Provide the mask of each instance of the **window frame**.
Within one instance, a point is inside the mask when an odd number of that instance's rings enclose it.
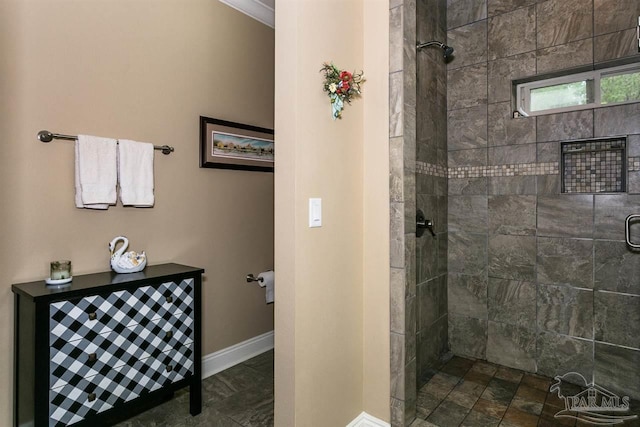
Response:
[[[605,68],[550,78],[537,80],[521,83],[517,83],[515,88],[516,104],[517,111],[521,116],[528,117],[596,108],[640,102],[640,99],[604,104],[601,103],[601,77],[606,76],[629,74],[636,72],[640,72],[640,62],[618,66]],[[576,105],[535,111],[531,111],[531,90],[563,84],[582,82],[586,82],[588,92],[590,84],[593,93],[587,93],[587,99],[591,101],[581,105]]]

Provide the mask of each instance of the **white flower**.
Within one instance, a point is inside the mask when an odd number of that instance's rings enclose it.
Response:
[[[337,88],[337,87],[335,83],[331,83],[329,86],[329,90],[331,93],[335,93]]]

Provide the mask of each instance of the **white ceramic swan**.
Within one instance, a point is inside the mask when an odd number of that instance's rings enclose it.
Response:
[[[110,265],[113,270],[118,273],[131,273],[138,272],[144,269],[147,262],[146,252],[138,253],[134,251],[124,252],[127,249],[129,242],[127,238],[123,236],[117,236],[109,243],[110,255]],[[123,245],[116,252],[115,248],[119,241],[123,241]]]

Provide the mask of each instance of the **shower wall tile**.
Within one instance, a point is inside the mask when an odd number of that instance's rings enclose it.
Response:
[[[473,107],[449,111],[446,121],[447,127],[448,149],[453,150],[482,148],[487,146],[487,105],[483,103]]]
[[[561,237],[590,238],[593,236],[593,195],[563,195],[544,195],[538,196],[538,236]]]
[[[411,403],[411,410],[407,406],[405,410],[410,412],[412,419],[415,417],[416,406],[417,390],[417,361],[415,357],[409,362],[405,366],[404,384],[405,394],[404,399],[406,404]],[[405,422],[412,422],[409,420],[405,420]],[[409,416],[406,413],[405,416]]]
[[[534,282],[519,281],[515,281],[503,279],[490,278],[488,285],[488,319],[492,321],[528,328],[532,328],[536,320],[536,286]]]
[[[628,172],[627,190],[628,194],[640,194],[640,172]]]
[[[519,8],[536,4],[536,0],[488,0],[488,17],[512,11]]]
[[[390,203],[390,257],[391,267],[404,268],[405,258],[404,210],[404,203]]]
[[[488,243],[488,271],[490,277],[518,280],[535,281],[536,240],[534,236],[526,236],[490,235]]]
[[[625,220],[628,215],[637,212],[640,205],[640,196],[636,195],[631,195],[618,194],[614,195],[595,195],[594,234],[594,238],[625,241]],[[640,226],[632,226],[630,236],[635,241],[640,240]]]
[[[501,165],[523,163],[534,163],[536,160],[536,144],[522,144],[520,145],[516,145],[492,147],[488,147],[488,161],[490,165]]]
[[[512,93],[511,80],[534,75],[536,70],[536,56],[535,51],[533,51],[488,62],[488,97],[489,103],[493,103],[510,101]]]
[[[447,0],[447,7],[446,11],[447,19],[447,28],[453,28],[468,24],[477,21],[486,19],[487,13],[487,0]]]
[[[404,199],[404,185],[403,154],[404,156],[403,147],[403,137],[396,137],[394,138],[390,138],[389,143],[389,169],[390,167],[389,178],[390,200],[394,202],[402,202]]]
[[[592,37],[593,33],[593,17],[592,0],[550,0],[537,3],[537,42],[538,48],[543,48],[568,43],[574,41]]]
[[[405,223],[404,230],[405,234],[415,233],[416,229],[415,215],[416,213],[416,185],[415,178],[416,174],[405,169],[403,179],[403,192],[406,196],[404,199],[404,207]]]
[[[594,297],[594,312],[595,340],[640,349],[640,296],[636,296],[597,291]]]
[[[507,177],[490,177],[488,183],[488,191],[490,195],[536,195],[536,176],[509,176]]]
[[[426,232],[421,238],[416,238],[416,254],[417,274],[417,284],[431,279],[437,275],[437,265],[438,255],[437,251],[438,249],[437,240],[431,236],[430,232]]]
[[[417,36],[417,40],[421,42],[431,40],[440,40],[445,41],[447,24],[446,19],[446,14],[447,0],[418,0],[416,4]]]
[[[435,179],[436,177],[432,175],[428,175],[419,173],[420,174],[416,174],[416,195],[425,194],[435,194]]]
[[[561,191],[560,179],[560,175],[546,175],[542,176],[537,176],[537,195],[559,195]]]
[[[585,65],[589,65],[593,63],[593,38],[589,38],[565,44],[559,45],[537,50],[537,73],[542,74],[551,72]]]
[[[640,350],[629,349],[597,342],[595,344],[595,357],[594,382],[610,391],[622,396],[628,396],[632,399],[640,399],[640,371],[637,366],[640,366]]]
[[[487,229],[488,207],[487,196],[449,196],[448,201],[448,209],[449,213],[448,222],[449,232],[463,231],[475,233],[486,233]]]
[[[404,401],[405,393],[404,387],[405,379],[405,374],[404,370],[405,362],[405,334],[390,333],[390,358],[391,380],[391,396]]]
[[[390,137],[402,136],[403,128],[403,110],[404,106],[403,99],[403,74],[400,70],[400,72],[391,73],[389,79],[389,110],[390,108],[389,117],[389,121]]]
[[[451,151],[448,152],[448,163],[449,167],[464,166],[483,166],[487,165],[487,151],[486,147],[481,149],[474,149]]]
[[[438,255],[437,260],[438,264],[437,268],[437,272],[439,276],[441,275],[445,277],[448,271],[448,233],[444,232],[437,235],[438,245]]]
[[[595,35],[598,35],[633,28],[637,25],[637,17],[640,16],[640,3],[636,0],[594,0],[594,15]]]
[[[416,322],[417,318],[416,296],[414,296],[405,300],[405,364],[409,363],[416,358],[416,340],[417,326]]]
[[[441,196],[436,196],[436,213],[433,219],[434,221],[433,228],[436,233],[446,233],[448,230],[448,198],[445,194]]]
[[[594,274],[594,286],[596,290],[604,290],[629,294],[640,295],[640,258],[637,253],[629,249],[625,242],[603,241],[597,239],[594,243],[595,247],[594,256],[595,263]]]
[[[447,76],[447,87],[449,88],[447,94],[447,109],[450,110],[470,107],[487,102],[487,64],[483,63],[448,71]]]
[[[403,21],[402,23],[403,15],[403,6],[391,8],[389,14],[389,72],[391,73],[402,70],[403,64]]]
[[[512,118],[513,112],[511,102],[501,102],[488,105],[488,145],[495,146],[521,144],[532,143],[536,142],[536,117],[522,118]]]
[[[570,286],[538,285],[538,302],[537,323],[538,329],[576,337],[593,339],[593,291],[589,290],[574,288]]]
[[[449,271],[452,273],[460,273],[472,275],[479,275],[486,274],[487,268],[487,234],[477,234],[465,232],[456,232],[458,233],[449,232],[448,251],[449,255],[448,262]]]
[[[390,9],[392,9],[402,5],[404,2],[404,0],[389,0],[389,5]]]
[[[487,280],[486,276],[475,276],[451,273],[448,277],[447,285],[448,299],[448,310],[450,314],[475,318],[480,319],[487,319]]]
[[[637,135],[629,135],[628,138],[627,143],[627,147],[628,155],[631,156],[636,157],[640,156],[640,134],[635,134]]]
[[[434,182],[434,193],[438,196],[446,197],[448,193],[448,181],[447,177],[435,177]],[[445,165],[447,161],[447,157],[445,152]],[[446,206],[446,203],[444,203],[443,206]]]
[[[494,234],[521,235],[535,235],[536,229],[536,197],[525,195],[499,195],[497,196],[489,196],[488,203],[488,211],[489,233]]]
[[[638,54],[636,46],[637,45],[636,30],[632,28],[630,29],[608,34],[601,35],[594,38],[594,59],[596,63],[610,60],[634,56]]]
[[[609,107],[599,108],[595,110],[594,119],[595,136],[604,136],[617,135],[636,134],[640,133],[640,120],[636,119],[640,116],[640,103],[627,104]]]
[[[488,19],[488,56],[490,60],[494,60],[535,50],[536,46],[536,15],[535,6],[531,6],[525,8],[517,9],[511,12],[502,14]]]
[[[537,118],[537,137],[538,141],[559,141],[589,138],[593,137],[594,117],[593,109],[577,111],[539,116]]]
[[[563,375],[570,372],[576,372],[581,374],[585,379],[589,380],[592,378],[594,366],[594,345],[593,341],[581,339],[543,331],[538,334],[537,341],[537,373],[546,376],[553,378],[558,375]]]
[[[449,315],[448,333],[450,346],[453,353],[460,356],[482,359],[486,359],[487,343],[487,321],[463,316]]]
[[[499,322],[488,321],[487,361],[513,368],[531,372],[535,372],[536,368],[535,358],[536,346],[536,336],[534,331],[513,325],[498,323]]]
[[[576,287],[593,289],[593,241],[573,239],[539,237],[537,248],[537,278],[539,283],[550,284],[567,284]]]
[[[418,360],[420,364],[418,368],[418,378],[423,377],[423,372],[427,371],[429,367],[436,365],[440,362],[442,355],[448,351],[448,317],[445,315],[439,319],[426,330],[422,331],[418,334],[417,343]]]
[[[412,235],[405,235],[405,259],[407,262],[404,269],[405,271],[405,296],[407,299],[416,295],[416,290],[417,266],[415,261],[416,259],[416,240],[415,235],[411,234]]]
[[[404,334],[405,330],[405,323],[404,306],[406,298],[405,293],[405,270],[400,268],[390,268],[390,329],[392,333],[400,334]]]
[[[536,144],[537,154],[537,162],[560,162],[560,144],[557,142],[542,142]]]
[[[447,66],[449,70],[488,61],[487,60],[487,20],[482,20],[471,24],[455,28],[447,32],[447,44],[455,48],[454,56]]]
[[[445,277],[440,277],[424,283],[418,286],[418,298],[417,302],[418,308],[418,326],[419,330],[424,331],[428,329],[432,324],[447,313],[448,298],[447,297],[447,282]]]
[[[452,178],[448,180],[448,191],[449,195],[480,195],[487,194],[487,184],[488,178],[484,177],[478,178]]]

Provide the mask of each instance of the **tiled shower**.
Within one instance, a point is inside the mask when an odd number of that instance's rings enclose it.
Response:
[[[451,353],[550,376],[575,371],[614,392],[640,400],[640,253],[629,250],[624,241],[624,218],[640,210],[640,103],[636,103],[533,117],[513,118],[512,80],[602,64],[611,61],[640,61],[637,49],[636,28],[640,7],[638,0],[390,0],[390,126],[391,294],[391,425],[406,426],[415,416],[416,390],[424,373],[440,358]],[[601,184],[568,193],[562,193],[562,143],[605,138],[623,137],[625,192],[602,192]],[[440,49],[415,50],[416,42],[440,40],[455,48],[454,59],[445,64]],[[435,234],[416,238],[416,208],[433,221]],[[640,241],[640,224],[631,236]]]

